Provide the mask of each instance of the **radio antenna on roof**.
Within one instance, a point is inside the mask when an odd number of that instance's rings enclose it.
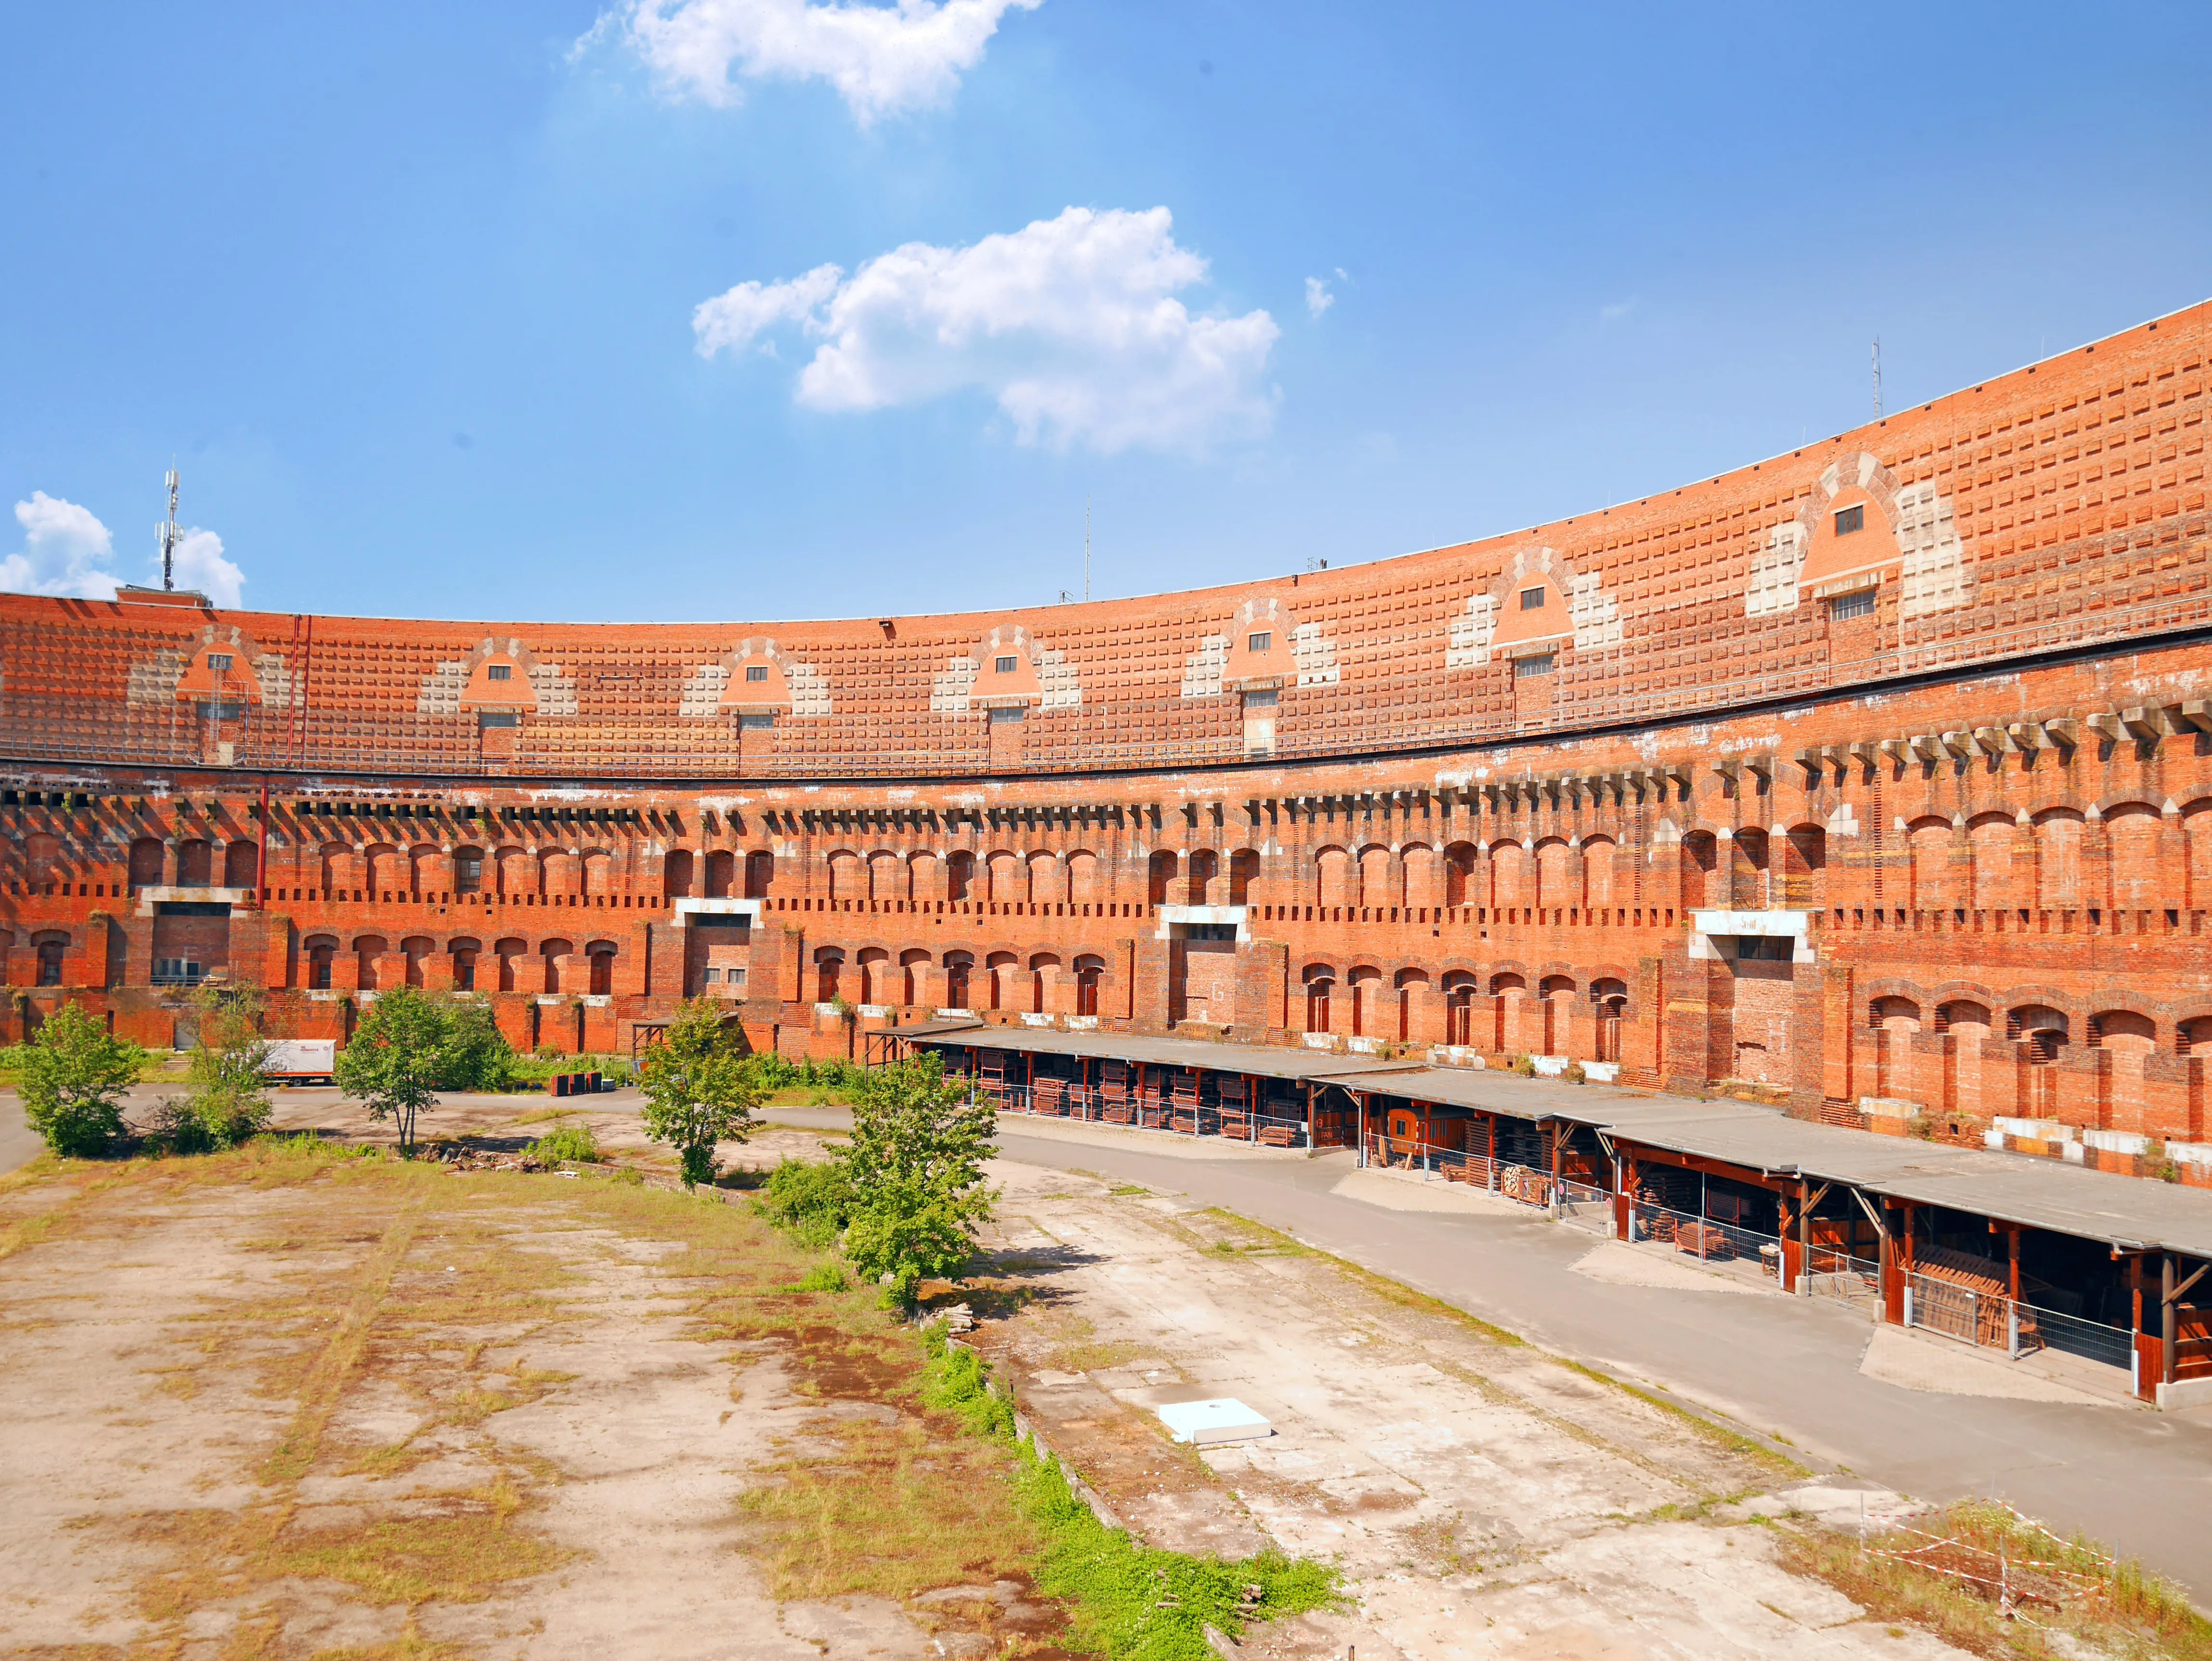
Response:
[[[164,591],[173,591],[173,554],[179,539],[176,517],[179,484],[179,474],[173,468],[167,472],[165,481],[167,496],[167,518],[159,530]]]
[[[1874,417],[1878,421],[1883,415],[1882,400],[1881,354],[1881,344],[1878,335],[1873,338],[1871,352],[1873,410]]]
[[[1086,495],[1084,557],[1084,598],[1086,604],[1090,602],[1091,596],[1091,500]]]

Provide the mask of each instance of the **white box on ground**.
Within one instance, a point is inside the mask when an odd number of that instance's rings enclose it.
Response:
[[[1216,1398],[1164,1405],[1154,1409],[1177,1441],[1203,1445],[1268,1438],[1273,1433],[1269,1421],[1235,1398]]]
[[[267,1074],[276,1080],[334,1078],[335,1039],[276,1041],[270,1044],[266,1065]]]

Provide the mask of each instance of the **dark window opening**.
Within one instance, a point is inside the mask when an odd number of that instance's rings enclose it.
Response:
[[[1518,658],[1514,660],[1514,675],[1516,679],[1551,674],[1556,670],[1556,654],[1547,654]]]
[[[1836,512],[1834,520],[1836,534],[1844,535],[1856,532],[1863,529],[1864,521],[1864,504],[1852,506]]]
[[[519,717],[514,711],[501,712],[483,712],[480,715],[480,722],[483,728],[513,728],[519,726]]]
[[[457,854],[454,863],[454,891],[465,893],[479,891],[482,886],[483,857],[481,853],[471,851]]]
[[[1017,666],[1017,656],[1003,655],[995,658],[995,672],[1001,674],[1012,673]]]
[[[210,654],[207,660],[208,666],[212,673],[225,674],[232,669],[234,660],[230,654]]]
[[[1875,610],[1875,590],[1870,588],[1834,597],[1829,603],[1829,617],[1832,621],[1841,621],[1872,616]]]
[[[512,666],[505,664],[494,664],[487,667],[487,680],[502,683],[512,679]]]
[[[1546,604],[1546,589],[1540,586],[1520,591],[1520,608],[1523,611],[1543,609]]]
[[[1202,922],[1186,925],[1186,939],[1189,940],[1232,942],[1237,939],[1237,928],[1234,923]]]
[[[744,678],[748,683],[764,683],[768,678],[766,666],[750,665],[745,667]]]
[[[1248,648],[1252,654],[1265,654],[1272,648],[1272,632],[1255,632],[1249,636]]]

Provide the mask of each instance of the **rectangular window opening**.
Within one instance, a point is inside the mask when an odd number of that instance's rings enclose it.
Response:
[[[1248,640],[1248,649],[1252,654],[1261,654],[1270,651],[1272,644],[1272,631],[1251,633]]]
[[[749,683],[764,683],[768,678],[766,666],[749,665],[745,666],[744,679]]]
[[[1514,660],[1514,675],[1516,679],[1553,674],[1556,668],[1556,657],[1554,654],[1547,653],[1540,654],[1518,658]]]
[[[1872,616],[1875,610],[1875,590],[1870,588],[1834,597],[1829,603],[1829,617],[1832,621],[1841,621]]]
[[[1542,586],[1520,590],[1520,608],[1523,611],[1543,609],[1546,604],[1546,590]]]
[[[1012,655],[1001,655],[995,658],[995,673],[1006,674],[1014,672],[1017,666],[1018,658]]]
[[[507,682],[512,679],[512,666],[505,664],[494,664],[487,666],[487,680],[495,682]]]
[[[1834,518],[1835,533],[1840,536],[1856,532],[1863,529],[1864,517],[1863,503],[1836,511]]]

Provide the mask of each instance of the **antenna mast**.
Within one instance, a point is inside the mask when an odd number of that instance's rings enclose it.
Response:
[[[1091,599],[1091,501],[1087,495],[1085,508],[1085,523],[1084,552],[1084,598],[1087,604]]]
[[[1881,348],[1879,336],[1873,339],[1871,352],[1871,371],[1874,418],[1880,420],[1883,414],[1882,402]]]
[[[176,520],[179,482],[179,473],[173,468],[167,472],[165,481],[167,496],[168,517],[159,530],[164,591],[173,591],[173,553],[180,538]]]

